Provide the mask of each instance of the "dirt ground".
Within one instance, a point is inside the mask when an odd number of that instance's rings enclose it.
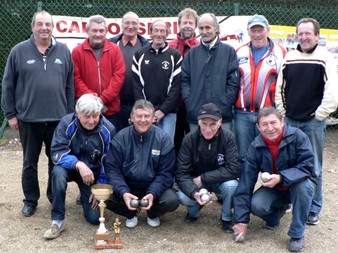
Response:
[[[0,252],[95,252],[94,245],[95,232],[98,226],[89,225],[83,217],[81,206],[76,205],[75,201],[78,194],[77,184],[69,182],[66,204],[66,217],[65,221],[66,229],[59,238],[49,241],[43,239],[42,234],[50,225],[50,216],[51,206],[46,197],[47,165],[45,156],[42,151],[39,164],[39,179],[41,194],[36,214],[28,218],[22,216],[21,212],[23,195],[21,185],[22,153],[17,133],[6,129],[4,136],[0,141],[0,227]],[[139,218],[139,225],[133,229],[121,228],[121,236],[124,245],[124,249],[99,250],[103,252],[195,252],[208,253],[226,252],[230,253],[237,252],[247,253],[256,252],[288,252],[287,247],[289,238],[287,234],[292,214],[286,214],[282,219],[280,228],[274,231],[265,230],[263,220],[252,216],[245,242],[241,244],[235,243],[232,235],[223,233],[217,221],[220,214],[220,205],[216,202],[201,211],[199,220],[193,224],[187,224],[183,221],[186,211],[181,205],[175,212],[167,214],[161,218],[161,226],[157,228],[151,228],[146,223],[146,216],[142,212]],[[304,252],[313,253],[330,253],[337,252],[338,224],[337,202],[338,162],[338,130],[331,130],[327,132],[324,154],[325,158],[323,173],[323,185],[324,205],[321,215],[320,223],[316,226],[307,226],[305,240],[306,244]],[[106,226],[113,236],[113,223],[117,215],[107,210],[105,214],[106,220]],[[124,219],[120,217],[123,223]]]

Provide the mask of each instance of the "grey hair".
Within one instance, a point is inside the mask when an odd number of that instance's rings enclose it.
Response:
[[[86,116],[90,116],[97,113],[102,111],[103,107],[103,103],[101,99],[99,97],[92,94],[84,94],[77,101],[75,109],[76,113],[81,114],[79,113],[86,115]]]
[[[54,27],[54,24],[52,16],[49,12],[43,10],[41,11],[35,12],[32,18],[31,26],[34,26],[35,24],[37,15],[41,14],[44,15],[49,15],[51,18],[52,24]]]
[[[261,118],[264,117],[268,116],[273,114],[274,115],[280,120],[284,119],[283,118],[282,114],[274,107],[270,106],[262,108],[259,111],[257,118],[257,124],[259,124]]]
[[[214,15],[216,14],[210,13],[205,13],[203,14],[199,17],[198,22],[199,24],[200,19],[205,16],[208,16],[212,18],[214,27],[216,28],[218,32],[217,33],[219,36],[220,32],[220,28],[219,23],[216,16]]]
[[[157,19],[159,20],[157,20],[153,21],[151,25],[150,26],[149,30],[152,32],[154,24],[157,23],[161,22],[165,24],[166,30],[167,35],[169,33],[168,28],[169,30],[168,25],[164,20]]]
[[[150,101],[142,99],[140,99],[135,102],[131,111],[131,117],[137,109],[150,109],[152,113],[152,116],[156,115],[155,114],[155,110],[153,105]]]
[[[104,23],[105,28],[107,29],[107,23],[105,17],[101,15],[93,15],[95,16],[90,16],[88,19],[88,21],[86,25],[86,29],[88,30],[90,29],[93,22],[96,23]]]
[[[130,15],[135,17],[138,19],[139,19],[139,17],[135,12],[131,11],[130,11],[126,13],[125,13],[122,18],[122,24],[124,21],[124,19],[127,18],[125,17]]]

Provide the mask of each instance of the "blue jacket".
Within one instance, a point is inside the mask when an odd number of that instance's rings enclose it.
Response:
[[[97,126],[91,131],[85,130],[80,123],[75,113],[71,113],[63,117],[55,130],[51,146],[51,150],[52,160],[55,165],[58,165],[70,170],[75,169],[75,166],[78,161],[84,162],[93,172],[94,176],[98,183],[104,183],[108,181],[104,174],[103,163],[108,151],[110,141],[116,132],[115,128],[107,119],[102,116]]]
[[[218,40],[214,46],[209,49],[206,45],[201,44],[190,49],[182,63],[181,84],[181,94],[185,102],[186,108],[187,121],[191,123],[197,123],[197,118],[200,107],[206,103],[214,103],[221,109],[223,121],[227,122],[231,121],[233,117],[232,110],[238,95],[239,81],[239,71],[238,62],[235,50],[229,45],[223,43]]]
[[[309,138],[299,129],[285,124],[283,136],[280,143],[276,160],[276,167],[282,178],[282,182],[277,186],[284,187],[289,187],[297,183],[307,179],[313,180],[316,176],[314,170],[314,157],[311,144]],[[263,139],[259,134],[251,144],[248,150],[237,189],[234,198],[234,219],[236,223],[248,223],[250,219],[251,199],[259,172],[266,172],[273,173],[272,157],[269,149]]]
[[[175,160],[175,153],[174,146],[169,136],[163,130],[153,125],[145,134],[141,135],[137,133],[133,126],[128,127],[123,129],[115,135],[111,143],[105,164],[105,170],[109,183],[113,185],[114,191],[118,196],[122,197],[124,193],[128,192],[132,193],[132,189],[138,188],[146,190],[146,194],[151,193],[157,200],[162,194],[162,193],[173,185]]]

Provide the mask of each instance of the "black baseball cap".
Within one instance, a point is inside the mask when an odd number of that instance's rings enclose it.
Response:
[[[199,120],[205,118],[210,118],[216,121],[217,121],[222,118],[221,110],[214,104],[212,103],[208,103],[203,105],[202,105],[199,112],[198,119]]]

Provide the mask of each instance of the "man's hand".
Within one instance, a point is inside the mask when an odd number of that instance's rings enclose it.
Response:
[[[206,206],[211,204],[212,202],[212,200],[208,201],[209,202],[203,201],[201,199],[201,194],[198,192],[197,191],[194,195],[195,200],[202,206]],[[212,195],[208,192],[207,194],[209,195],[210,199],[212,199]]]
[[[138,199],[138,197],[132,194],[127,192],[128,193],[124,193],[123,196],[123,198],[125,202],[125,203],[129,210],[136,210],[138,209],[130,206],[130,201],[133,199]]]
[[[157,110],[156,112],[155,110],[154,119],[154,120],[157,125],[164,116],[165,116],[163,112],[161,110]]]
[[[91,203],[91,206],[92,210],[96,211],[98,208],[98,202],[99,204],[98,199],[97,201],[93,194],[91,194],[89,198],[89,203]]]
[[[93,184],[94,182],[94,177],[93,173],[89,167],[83,162],[79,161],[76,165],[76,167],[81,176],[84,183],[89,186]]]
[[[151,193],[150,193],[146,195],[141,199],[145,199],[148,200],[149,203],[148,206],[144,207],[141,207],[141,209],[146,211],[150,209],[153,205],[154,197]]]
[[[197,178],[196,176],[193,180],[193,181],[197,187],[201,187],[202,185],[201,177],[199,175]]]
[[[262,186],[270,188],[274,188],[275,186],[281,182],[281,175],[277,174],[271,174],[271,179],[269,181],[265,182],[264,183],[261,179],[261,182]]]
[[[17,117],[14,117],[8,120],[8,121],[10,128],[12,128],[14,130],[19,130],[19,126]]]
[[[245,240],[245,236],[247,231],[248,224],[242,223],[238,223],[233,226],[233,228],[235,237],[235,241],[238,242],[243,242]]]

